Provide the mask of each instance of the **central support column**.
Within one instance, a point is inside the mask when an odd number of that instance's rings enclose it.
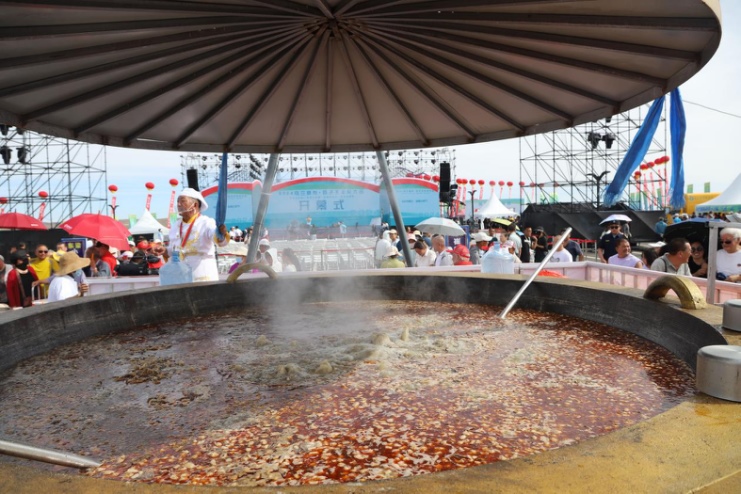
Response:
[[[406,230],[396,197],[389,171],[385,155],[382,151],[376,151],[378,161],[383,180],[387,191],[391,208],[399,235],[402,240],[402,248],[405,262],[407,267],[411,267],[410,262],[412,258],[408,240]]]
[[[278,167],[278,153],[271,153],[269,159],[268,166],[263,185],[253,227],[253,232],[248,246],[247,263],[251,263],[255,261],[257,251],[261,233],[264,224],[264,220],[269,203],[271,191]]]

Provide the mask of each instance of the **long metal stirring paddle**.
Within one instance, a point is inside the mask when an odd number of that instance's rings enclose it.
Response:
[[[501,319],[505,319],[507,315],[519,299],[524,292],[549,261],[557,249],[564,241],[566,237],[570,235],[572,228],[570,227],[565,230],[560,239],[556,242],[543,260],[529,278],[515,295],[512,299],[498,316]]]

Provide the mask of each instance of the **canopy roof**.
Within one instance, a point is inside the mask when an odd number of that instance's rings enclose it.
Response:
[[[720,42],[719,0],[386,0],[18,0],[4,1],[0,22],[0,121],[40,132],[95,143],[155,149],[246,152],[327,152],[428,147],[494,140],[549,131],[613,115],[652,100],[685,82],[709,60]]]
[[[155,234],[158,232],[166,233],[168,229],[155,219],[151,213],[147,209],[144,212],[135,224],[129,228],[129,232],[133,235],[150,234]]]
[[[741,211],[741,174],[739,174],[733,182],[718,196],[706,202],[700,204],[696,206],[696,211],[701,213],[704,212],[737,212]]]
[[[493,194],[484,206],[474,213],[474,218],[487,218],[506,217],[516,215],[516,214],[513,210],[508,208]]]

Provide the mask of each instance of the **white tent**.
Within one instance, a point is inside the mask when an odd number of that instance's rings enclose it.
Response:
[[[516,214],[514,210],[507,208],[493,193],[486,205],[474,213],[474,217],[477,219],[481,218],[481,219],[501,217],[515,216]]]
[[[704,203],[697,205],[696,211],[700,213],[709,212],[741,212],[741,174],[739,174],[733,182],[718,196]]]
[[[157,221],[147,209],[146,209],[134,226],[129,228],[130,233],[133,235],[152,234],[156,234],[160,231],[163,236],[167,233],[167,228]]]

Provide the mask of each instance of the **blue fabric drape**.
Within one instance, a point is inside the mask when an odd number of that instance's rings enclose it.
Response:
[[[683,151],[685,141],[686,127],[686,119],[680,92],[678,87],[671,92],[671,106],[670,123],[671,139],[672,161],[672,174],[669,193],[670,203],[673,208],[678,209],[683,208],[685,204],[684,195],[684,188]]]
[[[218,195],[216,209],[215,219],[217,227],[225,224],[226,211],[227,207],[227,154],[225,151],[222,155],[222,159],[218,185]],[[223,237],[219,231],[217,235],[220,240],[223,240]]]
[[[619,167],[616,171],[614,179],[606,189],[603,202],[607,207],[615,204],[627,185],[633,171],[638,167],[645,156],[650,146],[656,130],[659,124],[664,104],[664,96],[653,102],[645,119]]]

